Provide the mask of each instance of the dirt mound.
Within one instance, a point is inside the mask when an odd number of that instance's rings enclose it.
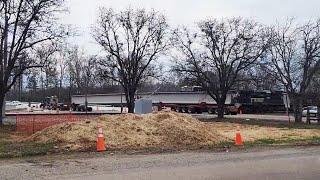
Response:
[[[110,149],[118,149],[129,150],[136,149],[159,148],[165,149],[168,148],[176,148],[174,149],[210,146],[222,141],[226,140],[226,138],[209,128],[204,123],[197,120],[188,115],[171,112],[159,112],[140,116],[131,114],[107,116],[103,116],[95,120],[72,123],[66,123],[53,126],[36,133],[28,139],[31,140],[44,143],[53,142],[61,148],[82,149],[91,149],[95,147],[97,132],[97,127],[100,123],[103,128],[107,146]]]

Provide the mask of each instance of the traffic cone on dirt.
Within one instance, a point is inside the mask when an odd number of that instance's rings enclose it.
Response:
[[[242,146],[243,144],[243,142],[240,131],[240,130],[239,126],[236,133],[235,141],[235,145],[238,146]]]
[[[98,130],[97,145],[97,151],[99,152],[106,151],[105,142],[103,131],[102,126],[100,125],[98,126]]]

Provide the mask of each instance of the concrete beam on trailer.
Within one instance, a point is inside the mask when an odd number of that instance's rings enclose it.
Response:
[[[207,94],[203,92],[160,92],[158,93],[143,93],[137,94],[137,96],[141,97],[139,98],[152,100],[153,105],[154,104],[159,104],[160,102],[164,104],[199,104],[204,102],[207,104],[216,104],[216,102]],[[88,102],[90,104],[106,104],[104,105],[112,104],[117,105],[121,104],[121,94],[92,94],[87,96]],[[72,102],[76,104],[84,104],[85,100],[85,96],[83,95],[76,95],[72,96]],[[231,100],[232,94],[228,94],[226,101],[226,104],[231,104]],[[123,105],[126,102],[123,94],[122,93]]]

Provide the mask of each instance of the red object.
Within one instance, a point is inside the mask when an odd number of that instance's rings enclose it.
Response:
[[[236,146],[242,146],[243,145],[243,141],[240,133],[239,130],[236,134],[235,143]]]
[[[103,131],[101,126],[97,127],[99,128],[98,130],[97,145],[97,151],[99,152],[106,151],[105,142]]]
[[[58,124],[70,122],[85,121],[97,118],[100,115],[94,114],[87,114],[89,115],[81,114],[75,114],[68,112],[69,113],[51,114],[52,113],[44,114],[25,114],[21,113],[9,115],[9,116],[14,117],[16,117],[16,130],[19,134],[30,135],[45,128]]]

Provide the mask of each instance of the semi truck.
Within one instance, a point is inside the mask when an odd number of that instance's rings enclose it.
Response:
[[[216,103],[207,93],[203,92],[155,92],[151,93],[140,93],[136,95],[136,99],[143,99],[152,100],[152,104],[160,109],[165,108],[170,108],[174,111],[188,113],[200,113],[204,112],[215,113],[217,108],[218,108]],[[87,95],[88,104],[93,105],[109,105],[117,107],[125,106],[125,101],[124,94],[117,93],[113,94],[95,94]],[[225,114],[236,114],[238,111],[238,107],[232,103],[232,93],[228,94],[225,106]],[[82,95],[73,95],[72,98],[72,103],[77,104],[83,104],[85,101],[85,97]]]
[[[198,87],[194,88],[182,88],[182,90],[178,92],[161,92],[143,93],[139,93],[136,95],[136,99],[142,98],[152,100],[152,104],[160,109],[165,108],[169,108],[174,111],[185,113],[198,113],[207,112],[211,114],[215,114],[218,108],[217,103],[206,93]],[[233,90],[228,93],[224,108],[226,114],[249,113],[271,113],[277,111],[285,111],[286,109],[284,101],[284,92],[280,91],[270,91],[266,90],[260,91],[243,90],[239,91]],[[92,105],[110,105],[116,107],[121,107],[125,106],[125,101],[124,94],[116,93],[111,94],[92,94],[87,96],[88,103]],[[85,95],[74,95],[72,98],[72,103],[77,104],[84,104],[85,100]]]

